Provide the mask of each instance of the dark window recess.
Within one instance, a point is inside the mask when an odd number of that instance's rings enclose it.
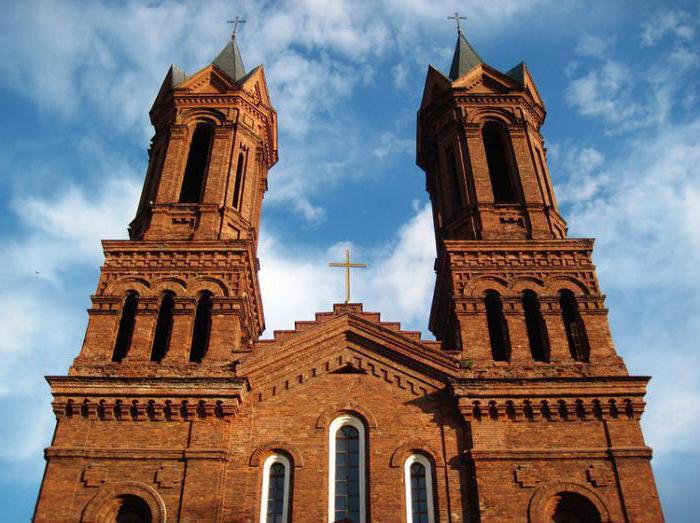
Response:
[[[496,291],[487,291],[485,298],[486,312],[492,355],[494,361],[509,361],[511,351],[509,334],[500,296]]]
[[[121,316],[116,340],[112,358],[112,362],[121,362],[128,352],[131,344],[135,323],[136,312],[138,301],[138,294],[132,291],[128,293],[123,303]]]
[[[116,512],[111,519],[117,523],[152,523],[152,514],[149,506],[142,498],[132,495],[122,495],[117,498],[117,503]]]
[[[410,468],[411,495],[412,511],[412,523],[429,523],[428,509],[426,469],[424,465],[420,463],[414,462]]]
[[[459,181],[460,178],[455,154],[453,148],[449,148],[447,153],[449,174],[454,208],[456,210],[463,208],[463,198],[462,187]]]
[[[172,292],[166,292],[163,296],[161,302],[155,332],[151,355],[151,361],[161,361],[168,351],[172,330],[173,322],[174,300]]]
[[[572,291],[565,289],[560,292],[560,305],[570,351],[572,358],[577,361],[589,361],[590,355],[590,348],[584,323],[579,313],[575,297]]]
[[[575,493],[567,492],[562,492],[553,497],[547,504],[549,508],[546,520],[555,523],[601,523],[601,516],[593,503],[583,496]]]
[[[288,523],[283,521],[284,503],[285,467],[282,463],[277,462],[272,464],[269,471],[269,482],[267,504],[266,523]]]
[[[359,432],[354,426],[343,426],[336,432],[335,473],[335,508],[334,521],[350,521],[354,523],[360,523],[360,489],[359,474],[361,465],[359,461]]]
[[[234,189],[232,201],[232,206],[237,209],[240,207],[240,200],[242,192],[243,184],[243,178],[245,174],[244,165],[245,167],[246,157],[242,151],[238,157],[238,162],[236,172],[236,176],[234,185]]]
[[[513,178],[509,164],[508,156],[509,150],[505,141],[508,132],[498,124],[492,122],[485,124],[482,130],[482,136],[486,154],[489,173],[493,191],[495,203],[512,203],[517,201],[513,183]]]
[[[525,319],[532,358],[536,361],[540,361],[544,362],[549,361],[549,341],[545,322],[540,309],[539,300],[536,293],[530,290],[526,290],[523,294],[523,303]]]
[[[206,292],[201,295],[196,309],[193,333],[190,356],[190,361],[200,363],[204,357],[208,349],[210,336],[211,324],[212,302],[210,293]]]
[[[202,195],[206,172],[209,160],[210,151],[213,134],[213,125],[205,123],[199,123],[196,127],[191,142],[185,172],[179,199],[179,203],[198,203]]]

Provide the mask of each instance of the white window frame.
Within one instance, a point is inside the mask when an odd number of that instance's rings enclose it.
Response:
[[[345,414],[338,417],[332,421],[329,427],[329,446],[328,461],[329,465],[328,504],[328,521],[331,522],[335,521],[335,475],[336,435],[339,429],[345,426],[352,426],[358,430],[359,444],[359,486],[360,508],[360,518],[359,523],[366,523],[366,460],[365,437],[365,427],[363,422],[358,418],[349,414]]]
[[[412,502],[411,475],[410,471],[412,463],[418,463],[424,465],[426,472],[426,493],[428,512],[428,519],[429,523],[435,523],[435,515],[433,497],[433,488],[432,465],[429,459],[425,456],[421,454],[411,454],[406,460],[404,466],[404,477],[406,496],[406,505],[407,523],[413,523]]]
[[[263,466],[263,475],[261,499],[260,518],[260,523],[267,523],[267,510],[269,490],[269,476],[272,465],[276,463],[280,463],[285,467],[283,501],[283,510],[282,517],[284,522],[288,521],[289,496],[290,484],[290,461],[286,456],[279,454],[272,454],[265,459]]]

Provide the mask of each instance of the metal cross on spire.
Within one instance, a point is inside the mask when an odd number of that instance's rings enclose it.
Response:
[[[458,35],[462,35],[462,28],[461,30],[460,20],[465,20],[468,18],[465,16],[460,16],[458,12],[454,12],[454,16],[448,16],[447,19],[450,20],[455,20],[456,22],[457,29]]]
[[[227,21],[227,23],[233,24],[233,27],[231,36],[232,40],[235,40],[237,31],[239,24],[247,23],[246,22],[246,20],[242,19],[238,16],[237,16],[232,20]]]
[[[341,263],[332,262],[328,264],[331,267],[338,267],[345,268],[345,287],[346,293],[345,302],[346,304],[350,303],[350,268],[367,268],[367,265],[363,263],[350,263],[350,252],[347,248],[345,251],[345,262]]]

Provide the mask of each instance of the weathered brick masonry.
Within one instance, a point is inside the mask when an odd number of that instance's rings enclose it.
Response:
[[[67,376],[49,378],[57,424],[35,513],[36,522],[193,521],[395,522],[530,521],[663,521],[641,425],[647,377],[630,377],[611,340],[604,301],[591,259],[593,240],[567,238],[566,225],[557,208],[540,130],[545,117],[544,105],[524,63],[504,74],[484,63],[460,33],[449,76],[430,67],[418,116],[417,163],[424,170],[433,209],[438,257],[430,326],[438,341],[426,341],[356,304],[340,304],[266,340],[259,340],[264,324],[256,255],[261,207],[269,169],[277,162],[277,128],[262,66],[246,73],[234,39],[211,64],[190,77],[172,66],[150,113],[155,130],[144,188],[128,241],[104,241],[105,261],[92,305],[84,343]]]

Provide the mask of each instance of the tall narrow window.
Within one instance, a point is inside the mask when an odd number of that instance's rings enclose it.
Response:
[[[357,417],[345,415],[334,420],[331,424],[329,430],[329,521],[349,521],[355,523],[365,523],[366,519],[365,496],[365,431],[363,423]]]
[[[448,165],[452,195],[452,199],[455,211],[463,207],[463,201],[462,186],[459,180],[460,178],[454,150],[451,146],[447,151]]]
[[[560,291],[560,305],[570,351],[572,358],[577,361],[589,361],[590,353],[590,348],[584,323],[579,313],[575,297],[572,291],[565,289]]]
[[[485,301],[488,327],[492,354],[494,361],[508,361],[510,358],[510,343],[509,334],[500,296],[496,291],[490,290],[486,292]]]
[[[260,517],[260,523],[287,523],[289,516],[290,480],[290,463],[286,456],[275,454],[268,457],[265,461],[263,467],[263,478]]]
[[[213,134],[213,125],[208,123],[198,123],[194,131],[191,142],[179,199],[179,203],[196,203],[200,201],[202,194],[209,158]]]
[[[172,292],[167,291],[162,296],[155,332],[151,355],[151,361],[161,361],[166,354],[169,347],[173,323],[174,299]]]
[[[211,293],[205,292],[200,296],[196,310],[191,348],[190,357],[190,362],[201,362],[207,351],[209,343],[211,324],[211,318],[212,306]]]
[[[493,191],[495,203],[512,203],[516,201],[516,194],[514,189],[512,175],[508,157],[510,150],[506,143],[507,131],[499,124],[495,122],[488,122],[483,127],[482,132],[482,136],[485,149],[488,168]]]
[[[240,152],[238,158],[238,162],[236,172],[236,176],[234,184],[234,189],[232,201],[232,206],[237,209],[239,209],[243,185],[243,178],[245,174],[246,155],[242,152]]]
[[[522,298],[528,336],[532,358],[536,361],[549,361],[549,342],[545,323],[541,312],[538,298],[536,293],[530,290],[525,290]]]
[[[112,362],[121,362],[128,352],[131,345],[135,323],[137,305],[138,303],[138,292],[129,291],[123,303],[121,317],[112,358]]]
[[[424,455],[412,454],[406,461],[404,467],[404,474],[406,489],[406,503],[407,523],[435,523],[432,478],[432,473],[430,461]]]

